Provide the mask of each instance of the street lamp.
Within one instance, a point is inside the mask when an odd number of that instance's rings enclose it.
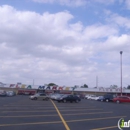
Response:
[[[123,51],[120,51],[120,61],[121,73],[121,97],[122,95],[122,55]]]

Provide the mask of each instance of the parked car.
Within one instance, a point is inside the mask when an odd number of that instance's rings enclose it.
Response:
[[[87,99],[91,99],[90,100],[94,99],[95,96],[96,98],[96,95],[89,95]]]
[[[58,102],[64,102],[64,103],[69,101],[70,102],[77,102],[77,103],[82,100],[77,96],[75,95],[65,95],[63,96],[62,96],[58,98],[57,99]]]
[[[51,94],[49,97],[50,99],[55,100],[56,98],[59,94],[55,93]]]
[[[103,97],[103,101],[109,102],[114,100],[112,99],[116,96],[112,94],[105,94]]]
[[[28,97],[32,100],[36,100],[40,99],[41,100],[48,100],[50,98],[44,93],[38,93],[36,94]]]
[[[16,94],[16,92],[12,91],[6,91],[6,95],[9,96],[15,96]]]
[[[66,94],[57,94],[55,95],[53,100],[56,100],[57,102],[57,99],[65,95]]]
[[[98,101],[103,101],[104,97],[103,96],[99,96],[97,100]]]
[[[87,99],[92,95],[85,95],[85,99]]]
[[[88,98],[92,100],[97,100],[99,97],[100,96],[93,95]]]
[[[124,96],[117,96],[119,97],[115,97],[113,100],[113,102],[120,103],[130,103],[130,97]]]
[[[4,90],[0,90],[0,96],[4,97],[5,95],[6,97],[6,91]]]

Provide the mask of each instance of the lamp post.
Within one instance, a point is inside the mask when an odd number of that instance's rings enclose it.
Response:
[[[98,88],[98,76],[96,76],[96,88]]]
[[[120,65],[121,69],[120,67],[121,71],[121,97],[122,95],[122,55],[123,51],[120,51]]]

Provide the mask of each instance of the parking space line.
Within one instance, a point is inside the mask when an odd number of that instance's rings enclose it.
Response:
[[[109,127],[105,127],[101,128],[91,129],[92,130],[103,130],[116,128],[119,126],[111,126]]]
[[[3,107],[34,107],[41,106],[42,107],[44,106],[43,105],[34,104],[30,105],[3,105]],[[43,107],[46,107],[54,107],[51,105],[46,105],[46,106]]]
[[[87,113],[79,113],[67,114],[61,114],[64,115],[83,115],[96,114],[105,114],[106,113],[106,114],[110,113],[114,113],[110,111],[110,112],[99,112]]]
[[[50,122],[38,122],[30,123],[26,123],[12,124],[0,124],[0,127],[5,126],[13,126],[26,125],[38,125],[47,124],[51,124],[62,123],[62,121],[52,121]],[[97,120],[104,120],[109,119],[120,118],[124,118],[127,116],[118,116],[114,117],[110,117],[100,118],[95,118],[83,119],[75,120],[71,120],[65,121],[69,123],[78,122],[89,121],[94,120],[92,121]],[[69,130],[71,129],[66,129]],[[98,130],[100,129],[95,129]],[[102,127],[101,129],[103,129]],[[105,129],[105,128],[104,127],[104,129]]]
[[[96,118],[85,119],[73,120],[65,121],[68,122],[79,122],[86,121],[97,120],[101,120],[105,119],[103,120],[108,119],[121,118],[125,118],[127,116],[116,116],[114,117],[108,117]]]
[[[66,129],[66,130],[70,130],[70,129],[66,122],[62,116],[60,112],[54,102],[51,100],[51,101],[55,108],[57,112],[63,123]]]
[[[30,117],[36,117],[49,116],[59,116],[56,114],[52,114],[50,115],[28,115],[14,116],[0,116],[2,118],[17,118]],[[82,115],[95,114],[105,114],[114,113],[112,112],[96,112],[92,113],[80,113],[66,114],[61,114],[65,116],[70,115]]]
[[[21,123],[17,124],[19,123],[15,124],[0,124],[0,127],[5,126],[13,126],[26,125],[38,125],[42,124],[40,125],[45,124],[51,124],[62,123],[62,121],[53,121],[51,122],[41,122],[27,123]]]
[[[49,115],[26,115],[14,116],[0,116],[2,118],[18,118],[31,117],[36,117],[49,116],[59,116],[56,114],[51,115],[53,114]]]
[[[43,107],[43,105],[35,105],[37,104],[33,105],[29,106],[30,105],[26,106],[2,106],[0,109],[5,109],[16,108],[20,108],[23,107],[21,108],[27,107],[31,108],[37,106],[38,107],[45,108],[54,108],[54,106],[45,106]],[[64,108],[68,109],[66,108],[70,109],[74,109],[72,108],[76,109],[83,108],[81,109],[92,108],[97,108],[95,106],[91,106],[81,107],[83,106],[79,107],[72,107],[68,106],[70,107],[62,106],[56,106],[59,108]]]
[[[54,111],[56,110],[52,110],[40,111],[19,111],[13,110],[15,111],[2,111],[2,113],[15,112],[49,112]],[[79,109],[77,110],[59,110],[62,111],[76,111],[87,110],[91,111],[96,110],[104,110],[102,109]]]
[[[23,108],[19,107],[7,107],[9,108],[5,107],[1,107],[0,110],[4,109],[8,109],[6,110],[11,109],[30,109],[30,107],[25,108],[21,107]],[[43,107],[39,106],[41,107],[37,106],[30,106],[33,107],[34,110],[35,108],[38,109],[44,109],[42,108],[46,109],[50,108],[54,108],[54,106],[49,107],[45,107],[41,106]],[[90,109],[94,109],[96,107],[80,107],[76,108],[73,109],[77,109],[88,109],[86,108]],[[63,109],[61,108],[67,109],[71,109],[73,108],[69,108],[59,107],[57,108]]]

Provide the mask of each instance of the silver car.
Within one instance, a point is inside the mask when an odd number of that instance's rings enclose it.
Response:
[[[38,93],[29,97],[31,100],[39,100],[37,99],[42,100],[48,100],[50,98],[44,93]]]

